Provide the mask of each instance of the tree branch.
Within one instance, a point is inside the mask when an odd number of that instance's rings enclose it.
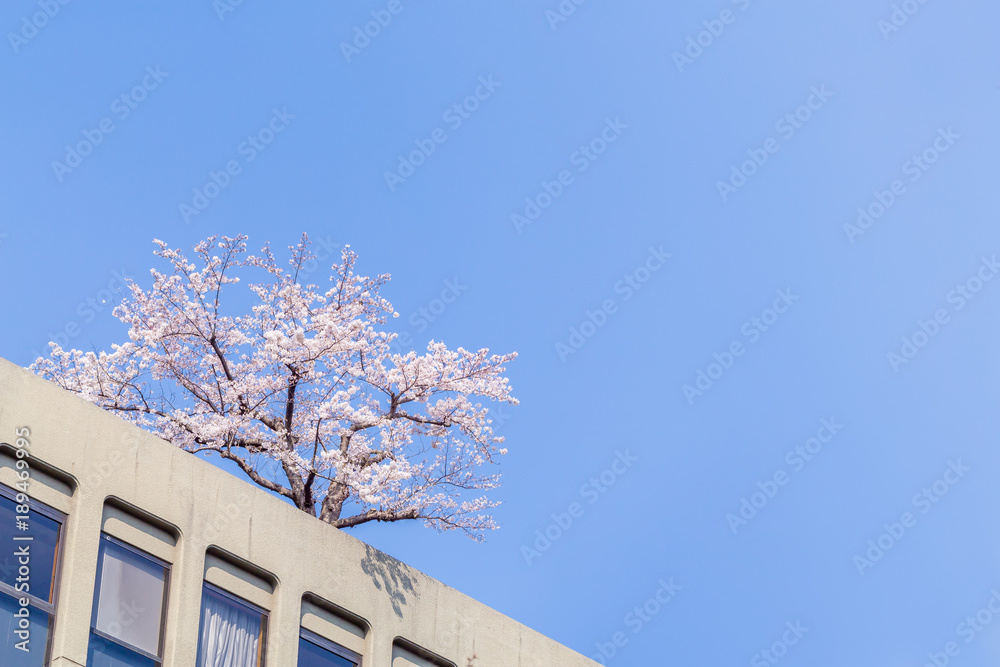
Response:
[[[372,521],[392,522],[402,520],[406,520],[422,518],[430,518],[428,517],[421,517],[417,509],[410,509],[397,512],[384,511],[380,510],[370,510],[363,514],[336,520],[330,523],[338,528],[344,528],[351,527]]]
[[[234,461],[254,482],[263,487],[290,499],[294,502],[296,501],[292,491],[282,486],[263,477],[258,473],[245,461],[240,457],[224,449],[220,449],[218,452],[220,456],[226,459]]]

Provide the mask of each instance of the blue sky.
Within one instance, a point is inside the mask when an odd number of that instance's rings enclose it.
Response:
[[[748,0],[685,3],[568,1],[542,0],[485,3],[400,1],[376,36],[345,49],[391,2],[215,3],[51,3],[10,0],[0,10],[4,39],[0,72],[0,282],[6,322],[0,333],[0,355],[24,366],[60,331],[78,348],[109,348],[125,331],[101,301],[122,273],[148,284],[154,236],[186,248],[207,235],[249,233],[251,246],[292,244],[302,231],[335,247],[350,242],[365,273],[392,273],[386,294],[402,317],[393,322],[421,348],[427,339],[521,354],[508,370],[521,406],[505,409],[501,528],[482,545],[412,525],[367,525],[352,534],[587,655],[618,665],[670,664],[919,665],[950,649],[949,664],[978,665],[1000,656],[1000,617],[966,626],[1000,588],[998,402],[1000,281],[992,281],[1000,239],[995,217],[999,86],[996,3],[896,2],[783,3]],[[450,281],[463,289],[443,311],[434,304]],[[214,172],[221,186],[213,199],[197,200]],[[81,142],[97,144],[78,160],[66,151]],[[526,557],[546,529],[558,539]],[[876,560],[865,555],[880,539],[891,546]],[[399,161],[424,146],[411,171]]]

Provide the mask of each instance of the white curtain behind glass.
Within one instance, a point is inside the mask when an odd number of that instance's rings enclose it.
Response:
[[[106,543],[104,552],[96,624],[98,630],[129,645],[154,655],[158,655],[164,590],[164,569],[116,545]]]
[[[256,667],[262,621],[261,614],[242,607],[206,591],[203,598],[198,667]]]

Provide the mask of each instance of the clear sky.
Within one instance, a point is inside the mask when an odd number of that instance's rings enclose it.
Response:
[[[422,348],[427,339],[521,354],[508,370],[521,406],[505,409],[501,528],[482,545],[412,525],[370,525],[351,533],[584,654],[618,665],[923,665],[931,654],[954,665],[986,665],[1000,657],[1000,618],[987,606],[1000,587],[1000,454],[998,450],[1000,255],[996,194],[1000,89],[997,3],[891,0],[800,3],[750,0],[678,3],[587,0],[265,2],[102,3],[8,0],[0,9],[0,280],[3,308],[0,355],[24,366],[59,332],[77,348],[109,348],[125,331],[101,301],[124,273],[148,286],[154,236],[184,248],[209,235],[248,233],[251,247],[292,245],[302,231],[333,246],[352,243],[362,273],[392,273],[386,294],[402,317],[393,322]],[[435,300],[451,288],[459,295],[445,307]]]

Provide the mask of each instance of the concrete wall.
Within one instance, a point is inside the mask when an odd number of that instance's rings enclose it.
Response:
[[[268,610],[267,664],[271,667],[294,666],[300,625],[363,655],[365,667],[452,664],[465,667],[467,658],[477,653],[476,667],[572,667],[598,664],[277,499],[261,489],[159,439],[0,358],[0,442],[13,443],[16,426],[31,428],[32,480],[29,495],[67,514],[66,542],[52,643],[53,667],[85,665],[101,530],[171,563],[164,663],[167,667],[189,667],[195,664],[202,585],[207,580]],[[10,448],[0,455],[0,482],[12,486],[15,480]]]

